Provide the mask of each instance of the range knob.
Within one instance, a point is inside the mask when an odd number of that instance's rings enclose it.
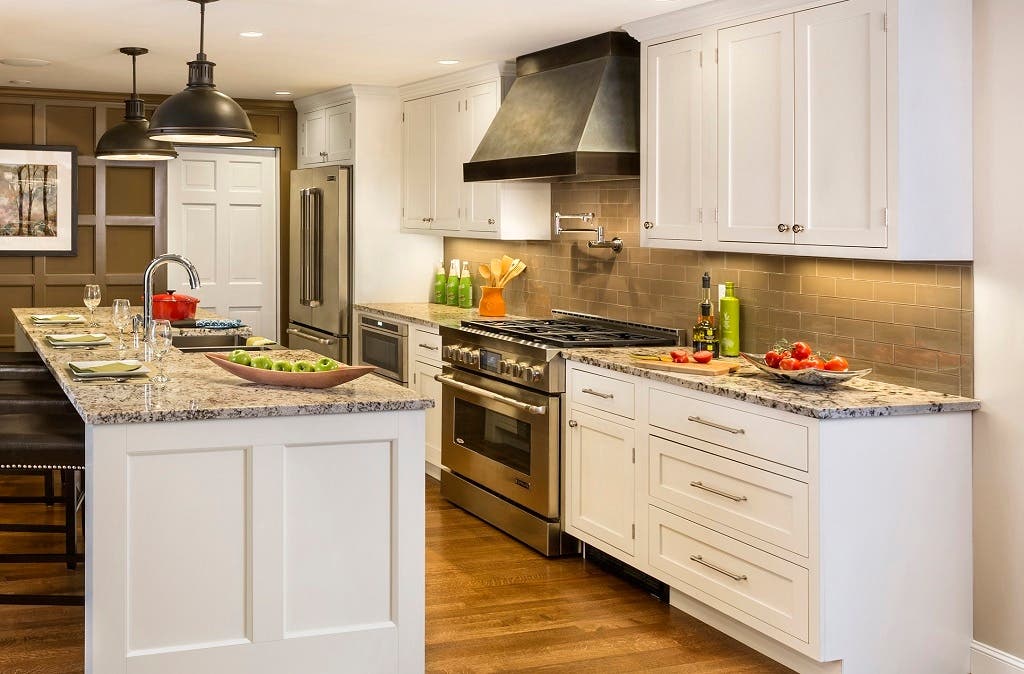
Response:
[[[499,362],[499,374],[512,374],[514,362],[508,359],[504,359]]]
[[[442,359],[451,359],[453,351],[453,347],[449,346],[442,346]]]
[[[522,376],[524,369],[524,363],[514,362],[511,367],[511,372],[512,376],[518,378]]]
[[[476,350],[467,350],[466,357],[467,358],[466,363],[473,366],[477,366],[479,361],[479,352]]]
[[[537,383],[541,382],[543,377],[543,372],[541,368],[533,367],[528,370],[526,378],[529,382],[533,383]]]

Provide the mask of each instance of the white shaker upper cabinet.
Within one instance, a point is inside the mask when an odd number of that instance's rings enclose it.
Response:
[[[794,89],[793,14],[718,30],[719,55],[718,118],[719,241],[793,243],[794,205]]]
[[[432,108],[430,99],[424,98],[405,102],[402,108],[403,123],[402,127],[403,141],[402,172],[402,227],[411,230],[429,230],[429,221],[432,211],[432,125]]]
[[[886,131],[886,65],[885,0],[851,0],[795,14],[796,140],[796,186],[795,239],[797,243],[833,246],[883,247],[887,246]]]
[[[500,82],[495,80],[469,87],[464,92],[467,120],[465,127],[465,141],[462,154],[462,162],[469,162],[497,112],[500,102]],[[471,232],[497,232],[499,228],[500,209],[499,194],[499,184],[491,182],[466,183],[463,192],[463,230]]]
[[[701,240],[703,208],[702,191],[704,181],[703,140],[704,89],[702,59],[702,35],[697,35],[653,46],[647,51],[646,104],[646,152],[643,180],[646,187],[645,192],[642,236],[645,242],[660,240]]]
[[[326,135],[325,110],[321,109],[302,113],[299,120],[300,143],[298,165],[301,167],[324,163],[326,158],[323,154]]]
[[[327,162],[334,162],[351,161],[353,157],[353,109],[355,105],[351,102],[347,102],[326,109],[326,136],[325,149]]]
[[[460,228],[461,219],[462,167],[462,91],[452,91],[429,98],[433,109],[433,120],[432,149],[434,182],[433,197],[434,205],[430,229],[456,233]]]

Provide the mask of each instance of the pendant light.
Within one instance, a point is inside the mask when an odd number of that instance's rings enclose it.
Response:
[[[200,4],[201,21],[200,30],[200,48],[195,60],[189,62],[189,75],[187,88],[165,100],[154,112],[148,133],[151,139],[180,143],[219,144],[234,144],[254,141],[256,135],[244,110],[231,98],[217,89],[213,81],[213,69],[216,64],[208,60],[204,50],[205,16],[205,5],[215,0],[188,0]]]
[[[122,47],[119,52],[132,57],[132,96],[125,100],[125,113],[123,121],[107,130],[99,140],[96,147],[95,156],[106,161],[150,161],[169,160],[178,156],[171,143],[154,140],[147,135],[149,124],[144,115],[144,101],[137,96],[136,77],[136,57],[148,53],[148,49],[139,47]]]

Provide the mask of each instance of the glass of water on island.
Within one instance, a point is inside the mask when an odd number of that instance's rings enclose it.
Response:
[[[101,301],[101,290],[99,285],[95,284],[88,284],[84,286],[83,300],[85,306],[88,310],[90,315],[89,327],[95,327],[99,325],[95,318],[94,314]]]
[[[132,327],[132,316],[130,303],[128,299],[115,299],[112,304],[112,321],[115,327],[118,331],[119,337],[118,352],[124,352],[127,348],[124,338],[124,333]]]
[[[157,366],[157,373],[151,380],[158,383],[164,383],[170,380],[164,372],[162,360],[171,347],[172,337],[172,332],[170,320],[152,320],[147,332],[146,340],[153,358]]]

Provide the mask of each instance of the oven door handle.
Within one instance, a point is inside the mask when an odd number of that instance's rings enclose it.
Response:
[[[474,386],[457,381],[451,377],[446,375],[435,375],[434,379],[443,385],[450,386],[457,389],[478,395],[487,399],[500,402],[531,414],[543,416],[547,414],[547,406],[540,406],[527,404],[499,394]]]

